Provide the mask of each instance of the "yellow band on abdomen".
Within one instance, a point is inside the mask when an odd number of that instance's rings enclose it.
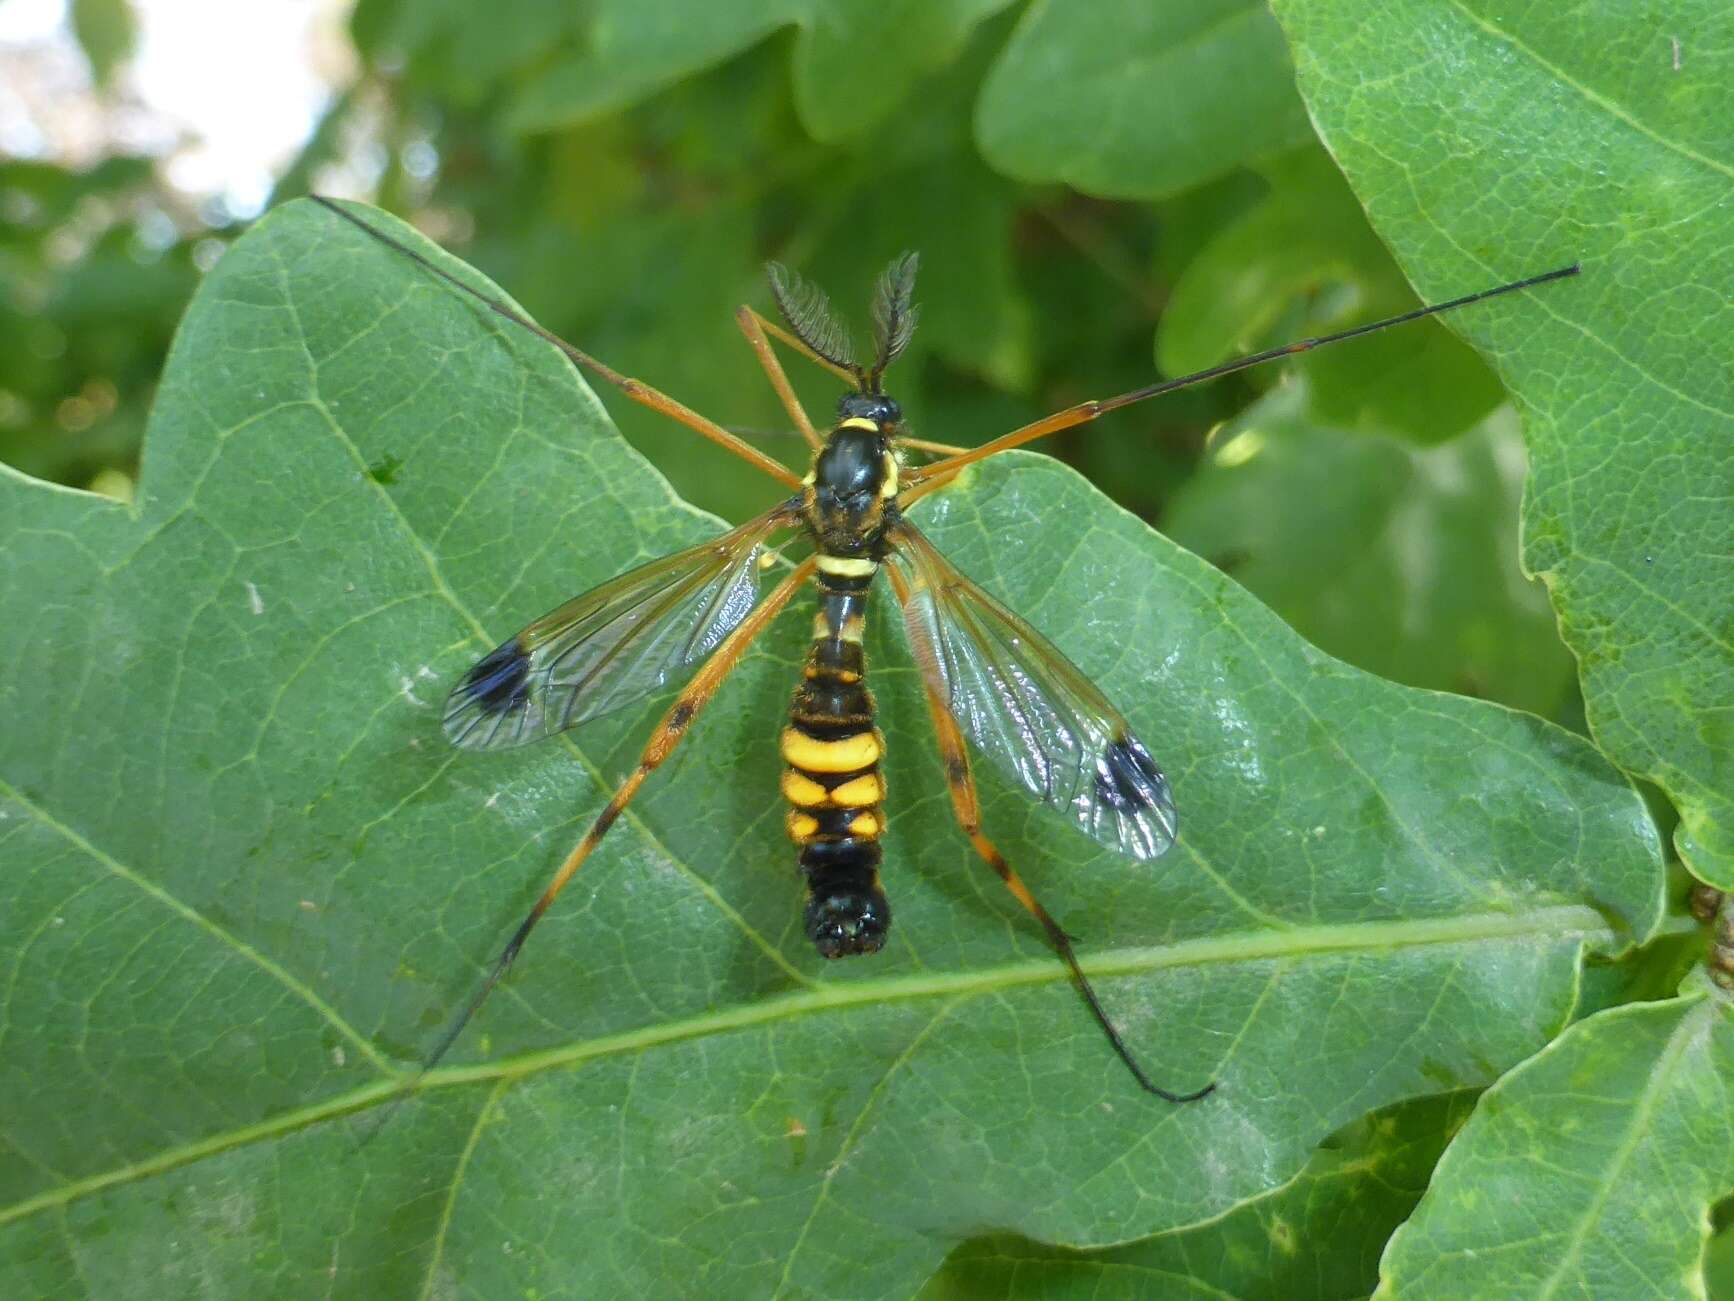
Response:
[[[831,804],[843,807],[860,808],[870,807],[880,803],[884,796],[884,785],[877,773],[866,773],[837,786],[828,793]]]
[[[785,769],[781,779],[781,791],[790,804],[803,808],[822,807],[829,803],[829,794],[825,787],[793,769]]]
[[[878,761],[882,753],[882,742],[877,728],[849,736],[826,740],[811,737],[792,727],[783,729],[781,736],[781,755],[791,766],[808,772],[823,773],[843,773],[867,768]]]

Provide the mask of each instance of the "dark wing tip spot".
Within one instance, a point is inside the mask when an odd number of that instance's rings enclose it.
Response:
[[[472,705],[485,715],[492,717],[522,708],[526,700],[530,660],[515,638],[498,647],[480,660],[468,671],[454,692],[454,703]]]
[[[1102,802],[1122,812],[1131,813],[1158,806],[1172,807],[1172,799],[1168,783],[1155,761],[1139,741],[1128,734],[1122,734],[1110,742],[1097,763],[1096,792]]]

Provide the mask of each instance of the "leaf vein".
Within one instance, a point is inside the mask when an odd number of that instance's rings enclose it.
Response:
[[[153,881],[106,852],[1,778],[0,792],[44,826],[59,835],[87,857],[150,898],[231,948],[234,952],[276,980],[286,990],[317,1013],[383,1073],[394,1074],[393,1068],[375,1047],[312,989],[281,965],[184,902]]]
[[[1590,103],[1664,148],[1720,174],[1725,179],[1734,179],[1734,167],[1702,154],[1683,143],[1671,139],[1648,125],[1615,102],[1570,75],[1561,67],[1550,62],[1509,32],[1502,29],[1468,8],[1461,0],[1449,0],[1450,4],[1482,30],[1522,54],[1537,66],[1577,93]]]
[[[1050,959],[963,971],[865,980],[842,985],[821,985],[794,993],[482,1064],[441,1068],[421,1077],[415,1091],[511,1080],[587,1061],[861,1006],[938,997],[955,999],[992,994],[1004,989],[1071,981],[1064,966]],[[1403,950],[1540,937],[1550,942],[1615,938],[1601,914],[1583,905],[1563,905],[1516,913],[1489,913],[1402,922],[1351,923],[1223,935],[1102,953],[1080,960],[1087,975],[1101,979],[1191,965],[1200,966],[1366,950],[1388,955]],[[119,1185],[154,1176],[246,1144],[269,1139],[392,1100],[407,1090],[401,1079],[375,1083],[63,1185],[0,1208],[0,1227]]]

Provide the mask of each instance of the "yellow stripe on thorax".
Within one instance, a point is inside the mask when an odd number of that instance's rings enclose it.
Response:
[[[837,556],[823,553],[816,557],[817,568],[823,573],[842,577],[859,578],[869,576],[876,572],[879,563],[869,558]]]

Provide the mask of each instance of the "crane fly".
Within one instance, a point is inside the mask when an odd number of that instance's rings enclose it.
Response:
[[[463,749],[498,750],[540,740],[636,701],[697,664],[626,778],[564,861],[420,1069],[424,1074],[440,1060],[516,959],[528,935],[658,766],[670,756],[749,645],[809,581],[818,595],[811,642],[779,741],[787,827],[806,887],[805,931],[821,957],[875,954],[886,941],[892,913],[880,880],[885,825],[884,736],[877,727],[862,645],[869,595],[885,571],[926,697],[955,817],[973,848],[1041,927],[1113,1049],[1144,1090],[1175,1103],[1198,1101],[1216,1086],[1173,1092],[1151,1081],[1115,1028],[1077,961],[1071,940],[983,831],[969,745],[1015,785],[1065,816],[1098,843],[1141,862],[1158,858],[1176,842],[1178,818],[1170,785],[1149,749],[1105,696],[1036,629],[956,569],[907,517],[906,508],[979,460],[1200,381],[1578,273],[1575,264],[1343,331],[1271,349],[1102,400],[1082,402],[968,450],[915,439],[883,381],[917,328],[916,255],[901,255],[880,276],[872,296],[872,346],[859,354],[823,292],[774,262],[767,271],[780,323],[742,305],[735,318],[813,459],[804,478],[703,415],[635,379],[622,375],[329,199],[323,206],[498,315],[551,343],[578,367],[752,464],[788,490],[769,510],[721,536],[638,567],[546,613],[479,659],[452,689],[443,718],[448,740]],[[771,344],[774,338],[845,384],[829,429],[817,429],[800,403]],[[761,598],[759,583],[768,541],[784,531],[805,536],[813,551]],[[936,453],[940,459],[912,466],[910,452]]]

